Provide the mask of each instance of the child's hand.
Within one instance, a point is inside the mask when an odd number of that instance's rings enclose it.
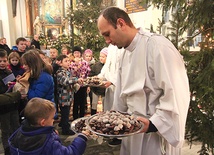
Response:
[[[11,87],[9,86],[15,85],[16,82],[8,82],[8,86]]]
[[[17,75],[16,78],[16,80],[19,80],[21,76],[22,75]]]
[[[78,81],[79,84],[82,85],[84,81],[83,78],[79,78]]]
[[[19,91],[21,95],[21,99],[25,99],[27,97],[27,93],[24,88],[21,88],[17,91]]]
[[[89,130],[85,130],[81,132],[88,137],[90,136],[90,131]]]
[[[54,131],[58,136],[59,134],[58,130],[54,129]]]

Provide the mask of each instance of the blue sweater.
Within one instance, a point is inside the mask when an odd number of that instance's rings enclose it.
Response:
[[[40,77],[36,80],[34,79],[30,80],[30,85],[29,90],[27,96],[28,94],[28,100],[29,100],[35,97],[38,97],[49,100],[53,102],[54,102],[54,86],[53,77],[49,74],[45,72],[41,72]]]
[[[16,131],[12,134],[8,141],[10,147],[11,155],[82,155],[84,152],[86,148],[86,144],[87,138],[83,135],[78,135],[71,144],[67,146],[63,146],[60,140],[58,135],[54,132],[54,127],[50,126],[46,127],[35,127],[29,126],[29,125],[26,120],[21,127]]]

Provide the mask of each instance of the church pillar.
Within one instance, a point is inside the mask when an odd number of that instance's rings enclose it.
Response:
[[[26,17],[27,31],[27,37],[29,37],[33,36],[32,20],[32,5],[30,0],[25,0],[26,12]]]
[[[7,41],[8,46],[11,48],[15,43],[16,38],[14,34],[16,33],[16,30],[14,28],[15,22],[13,17],[12,2],[11,0],[1,0],[0,11],[0,19],[2,22],[2,28],[3,32],[2,37],[5,37]]]

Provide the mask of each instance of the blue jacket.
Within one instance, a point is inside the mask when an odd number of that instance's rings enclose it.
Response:
[[[30,80],[30,85],[29,90],[27,96],[28,94],[28,100],[29,100],[35,97],[38,97],[49,100],[53,102],[54,102],[54,84],[52,75],[49,74],[45,72],[41,72],[40,76],[37,80],[33,79]]]
[[[54,127],[50,126],[46,127],[33,127],[28,125],[27,121],[25,121],[21,127],[12,134],[8,141],[9,143],[11,155],[82,155],[84,152],[86,148],[86,144],[87,138],[83,135],[78,135],[69,146],[63,146],[60,140],[58,135],[54,132]]]

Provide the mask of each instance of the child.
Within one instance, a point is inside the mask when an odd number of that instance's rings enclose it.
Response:
[[[13,51],[16,52],[18,53],[20,57],[25,53],[26,49],[26,39],[22,37],[18,38],[17,37],[16,42],[17,50]]]
[[[0,108],[0,120],[2,136],[2,141],[4,150],[6,155],[8,155],[10,154],[9,149],[8,141],[7,141],[9,137],[19,126],[19,121],[18,108],[18,104],[16,104],[13,102],[11,102],[6,105],[2,105]],[[8,83],[5,83],[3,79],[7,78],[12,72],[8,69],[7,68],[8,63],[7,58],[7,52],[4,50],[0,49],[0,94],[5,94],[8,90]],[[18,99],[16,103],[20,101]],[[10,102],[10,100],[6,101],[9,102]]]
[[[13,92],[14,90],[15,92],[22,88],[22,93],[26,94],[27,90],[28,92],[29,82],[27,81],[28,82],[23,82],[25,81],[23,77],[26,77],[25,69],[23,67],[20,62],[20,57],[18,53],[16,52],[12,52],[8,57],[9,61],[9,65],[8,68],[12,70],[13,73],[16,78],[16,81],[20,83],[18,84],[17,82],[16,84],[13,88]],[[21,113],[25,106],[27,102],[26,98],[22,98],[24,99],[21,99],[19,105],[18,104],[19,121],[21,124],[22,118],[23,117]],[[24,90],[23,85],[24,83],[25,88]],[[27,80],[29,79],[25,79]]]
[[[52,65],[56,59],[58,55],[58,50],[57,49],[52,47],[51,49],[50,47],[50,52],[49,50],[51,61],[52,59]]]
[[[86,49],[84,52],[84,60],[88,62],[90,66],[94,65],[95,63],[95,59],[93,57],[93,51],[89,49]]]
[[[77,78],[82,78],[86,79],[87,78],[90,71],[90,67],[87,61],[83,60],[82,55],[82,51],[81,47],[77,46],[74,46],[72,51],[73,51],[74,60],[71,64],[70,67],[72,74],[72,76],[79,77]],[[87,103],[87,99],[86,101],[87,95],[87,88],[86,86],[82,86],[74,95],[73,115],[73,119],[78,119],[76,118],[84,117],[85,115],[85,106]]]
[[[20,62],[20,57],[18,53],[17,52],[13,52],[8,56],[9,64],[9,69],[11,69],[15,77],[18,77],[24,74],[25,71],[23,67]]]
[[[33,99],[31,98],[38,97],[43,98],[49,100],[53,102],[54,100],[54,84],[52,76],[52,68],[50,68],[50,65],[49,65],[42,60],[37,50],[39,49],[32,49],[30,50],[29,50],[23,55],[21,59],[22,59],[23,67],[25,68],[26,72],[30,72],[30,78],[28,79],[29,83],[29,89],[27,95],[28,100]]]
[[[108,48],[104,47],[106,48],[103,48],[100,52],[99,61],[100,59],[100,61],[96,63],[91,67],[91,71],[89,75],[90,76],[96,76],[100,73],[102,68],[103,68],[104,64],[105,64],[108,53]],[[99,96],[103,97],[105,96],[105,88],[93,87],[91,87],[92,93],[93,91],[92,96],[92,102],[91,111],[91,115],[96,114],[97,110],[97,105],[99,98]],[[103,106],[104,104],[104,98],[102,100]]]
[[[82,155],[86,149],[86,145],[87,137],[83,134],[79,134],[69,146],[63,146],[56,131],[54,129],[53,125],[55,112],[55,108],[54,103],[44,99],[38,98],[32,98],[28,103],[24,111],[24,114],[26,118],[22,125],[18,130],[13,133],[9,139],[9,143],[11,152],[11,154],[16,155],[22,155],[26,154],[33,155],[37,155],[41,154],[46,155]]]
[[[58,97],[59,105],[61,112],[61,120],[60,124],[62,128],[62,134],[65,135],[73,135],[74,133],[71,129],[70,131],[69,117],[70,109],[73,101],[73,97],[75,89],[75,84],[80,83],[84,80],[81,78],[77,79],[76,77],[72,77],[70,72],[69,69],[70,62],[68,57],[65,55],[61,55],[56,59],[59,61],[59,65],[61,66],[57,72],[57,83],[58,89],[57,87],[58,93]]]
[[[68,55],[70,53],[68,48],[66,47],[62,47],[61,52],[62,55]]]
[[[83,57],[85,61],[87,61],[90,67],[91,68],[95,63],[95,59],[93,57],[93,51],[89,49],[86,49],[84,52]],[[92,107],[92,100],[93,100],[91,88],[89,87],[87,87],[87,94],[90,100],[90,107]],[[87,106],[87,103],[85,109],[88,110],[89,110]]]

